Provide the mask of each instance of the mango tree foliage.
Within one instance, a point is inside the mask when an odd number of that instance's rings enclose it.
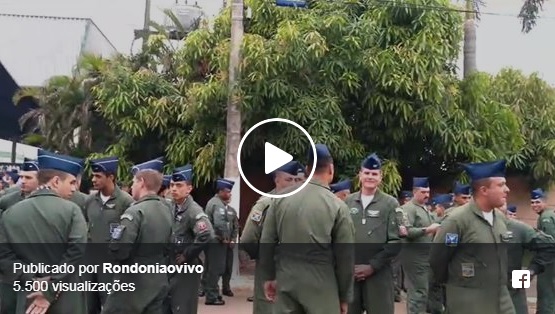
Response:
[[[515,167],[529,173],[537,183],[546,187],[555,181],[555,89],[536,74],[526,75],[519,71],[511,69],[504,69],[495,76],[490,76],[487,88],[490,98],[508,105],[511,109],[522,122],[521,133],[526,142],[522,149],[515,154],[511,158]]]
[[[313,1],[309,9],[279,8],[270,0],[251,0],[246,2],[252,11],[252,18],[247,22],[242,49],[240,100],[243,119],[243,132],[261,120],[278,117],[294,120],[307,129],[315,141],[328,144],[335,158],[340,178],[355,176],[363,157],[375,151],[386,160],[384,185],[386,191],[395,192],[401,187],[400,170],[409,169],[423,175],[453,170],[457,161],[473,161],[505,156],[520,148],[518,121],[507,107],[489,99],[482,93],[473,96],[469,88],[481,84],[480,79],[460,83],[452,73],[461,40],[461,18],[457,12],[427,9],[414,0],[387,5],[371,0]],[[168,57],[159,42],[152,40],[148,54],[155,57],[143,56],[141,67],[129,60],[112,65],[97,88],[97,108],[118,132],[120,139],[108,151],[136,162],[164,153],[171,165],[193,163],[200,183],[213,180],[223,172],[225,147],[225,124],[229,59],[230,11],[226,8],[216,19],[212,29],[204,27],[190,33],[179,50]],[[308,142],[276,127],[263,138],[298,156],[306,155]],[[258,162],[263,140],[258,147],[243,147],[252,162]],[[426,6],[447,7],[451,5],[447,0],[427,0]],[[145,145],[148,138],[155,139],[156,145]],[[166,60],[162,68],[156,60]]]

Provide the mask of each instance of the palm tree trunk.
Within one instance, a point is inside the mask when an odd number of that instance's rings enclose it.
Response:
[[[464,26],[463,66],[463,72],[464,78],[468,77],[472,72],[477,71],[476,52],[476,34],[475,15],[472,11],[474,10],[473,0],[466,0],[466,10]]]

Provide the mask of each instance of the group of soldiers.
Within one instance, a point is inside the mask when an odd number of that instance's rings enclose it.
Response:
[[[3,190],[0,199],[0,210],[2,214],[0,221],[0,313],[84,313],[197,313],[199,290],[206,295],[206,305],[223,305],[222,295],[233,295],[230,286],[234,240],[238,235],[238,214],[229,204],[234,181],[219,179],[216,183],[216,193],[203,209],[190,194],[193,188],[193,169],[191,165],[176,168],[171,175],[162,175],[163,157],[135,165],[132,169],[133,181],[129,194],[117,185],[118,157],[108,157],[90,160],[94,193],[86,195],[78,190],[85,164],[84,160],[39,149],[37,160],[26,159],[11,186]],[[35,265],[100,265],[107,263],[126,265],[204,265],[204,272],[158,273],[107,273],[96,271],[82,275],[75,273],[25,273],[12,267],[16,263]],[[120,289],[91,291],[56,291],[56,282],[107,284],[120,287],[134,285],[134,290]],[[14,287],[48,287],[37,292]],[[46,285],[27,284],[45,281]],[[221,277],[222,281],[221,294],[218,284]],[[5,171],[12,176],[16,171]]]
[[[307,173],[314,169],[314,174],[308,185],[296,194],[283,198],[261,197],[251,210],[241,237],[241,246],[256,261],[255,280],[254,313],[308,313],[393,314],[396,297],[395,283],[406,282],[407,298],[407,314],[437,313],[462,314],[496,314],[529,313],[525,289],[511,287],[511,272],[526,267],[537,279],[537,314],[555,314],[555,264],[555,213],[546,205],[546,196],[539,188],[531,192],[532,209],[539,215],[537,229],[516,219],[516,206],[507,205],[508,189],[505,177],[505,160],[465,164],[464,169],[472,181],[467,185],[457,183],[452,194],[438,194],[431,198],[428,177],[413,178],[413,189],[402,193],[400,201],[380,190],[382,161],[375,153],[362,160],[358,175],[360,190],[350,194],[351,183],[347,180],[331,184],[334,177],[333,157],[325,144],[316,144],[316,157],[309,153]],[[275,173],[275,194],[284,194],[299,188],[291,179],[294,174],[293,167],[284,166]],[[523,265],[527,251],[533,256],[527,266]],[[402,290],[402,284],[397,284],[397,290]]]
[[[466,164],[464,168],[471,180],[470,185],[456,184],[453,194],[438,194],[431,198],[428,178],[414,177],[412,191],[403,191],[400,200],[380,190],[382,160],[374,153],[362,161],[358,175],[361,190],[351,193],[351,181],[334,182],[333,156],[326,145],[317,143],[314,155],[310,149],[306,168],[294,160],[271,173],[275,186],[269,194],[285,194],[307,185],[292,196],[275,198],[262,197],[252,206],[238,244],[256,263],[252,313],[342,313],[393,314],[395,299],[407,283],[407,314],[435,313],[494,314],[528,313],[525,289],[513,288],[510,283],[510,271],[522,269],[526,250],[533,254],[527,268],[537,279],[537,314],[555,314],[555,212],[547,206],[545,193],[538,188],[531,193],[531,207],[539,215],[537,229],[515,219],[516,207],[506,204],[509,190],[505,182],[505,161]],[[118,158],[108,157],[90,160],[94,193],[87,195],[77,191],[85,163],[81,159],[39,150],[37,160],[26,160],[18,174],[18,184],[7,188],[0,200],[0,271],[2,276],[0,286],[0,313],[197,313],[198,297],[205,296],[206,305],[225,305],[222,295],[233,296],[230,285],[233,255],[239,228],[237,211],[229,205],[234,181],[219,179],[216,183],[216,193],[203,209],[192,197],[193,167],[188,165],[174,169],[171,175],[162,175],[163,159],[157,158],[132,167],[133,183],[128,193],[119,188],[117,183]],[[143,274],[139,273],[112,274],[97,272],[79,276],[75,273],[24,273],[13,269],[13,264],[106,264],[145,264],[204,265],[204,273]],[[56,291],[54,282],[135,283],[134,291]],[[13,291],[17,282],[47,282],[47,289],[38,291]],[[313,172],[311,180],[305,183],[306,174]],[[222,278],[222,290],[217,284]]]

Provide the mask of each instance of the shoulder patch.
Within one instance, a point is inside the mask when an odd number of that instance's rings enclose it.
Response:
[[[133,219],[133,216],[129,214],[123,214],[122,216],[121,214],[120,220],[127,219],[130,221],[134,220]]]
[[[113,229],[111,233],[111,238],[114,240],[120,240],[123,234],[124,229],[125,231],[125,226],[121,225],[119,225]]]
[[[202,213],[200,213],[195,216],[195,220],[198,220],[204,217],[208,218],[208,214],[207,216],[203,211]]]
[[[196,227],[200,233],[201,232],[204,231],[208,229],[208,225],[205,223],[207,222],[205,222],[201,220],[202,221],[197,221],[196,226]]]
[[[251,220],[258,223],[259,222],[261,221],[262,217],[262,212],[257,210],[255,210],[251,215]]]
[[[446,233],[445,238],[445,244],[448,246],[453,247],[458,245],[459,239],[459,235],[454,233]]]

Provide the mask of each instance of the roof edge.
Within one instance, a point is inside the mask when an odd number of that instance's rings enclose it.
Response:
[[[102,30],[102,29],[98,27],[98,26],[94,21],[93,19],[89,18],[87,19],[87,27],[86,29],[85,40],[87,36],[88,37],[90,29],[90,26],[94,27],[106,41],[114,50],[118,55],[120,52],[118,50],[109,39]],[[82,54],[82,49],[81,52]]]
[[[68,20],[75,20],[88,21],[92,21],[91,18],[79,17],[64,17],[58,16],[38,15],[19,14],[5,13],[0,13],[0,16],[16,17],[33,18],[49,19]]]

